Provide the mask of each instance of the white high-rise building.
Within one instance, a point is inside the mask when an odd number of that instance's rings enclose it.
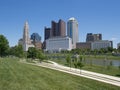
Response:
[[[23,37],[22,41],[23,39],[22,47],[23,45],[23,50],[26,51],[27,51],[29,47],[34,47],[34,46],[31,42],[30,38],[29,37],[29,26],[27,21],[26,20],[24,27],[23,33]]]
[[[78,24],[77,20],[73,17],[69,19],[67,23],[67,36],[68,36],[72,39],[73,49],[76,48],[76,44],[79,40],[79,35],[78,28]]]
[[[26,21],[24,26],[23,35],[23,44],[30,44],[29,31],[29,26],[27,21]]]

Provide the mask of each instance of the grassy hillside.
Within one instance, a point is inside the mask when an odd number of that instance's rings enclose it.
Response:
[[[109,84],[104,83],[95,81],[90,79],[87,79],[85,78],[72,75],[57,71],[44,68],[36,66],[29,65],[18,62],[18,60],[12,59],[6,59],[8,58],[1,59],[0,57],[0,90],[120,90],[120,87],[114,86],[113,86]]]

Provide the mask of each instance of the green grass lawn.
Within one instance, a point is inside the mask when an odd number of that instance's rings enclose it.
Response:
[[[89,79],[72,75],[65,73],[53,70],[40,67],[26,64],[24,64],[15,59],[10,59],[6,58],[2,59],[0,57],[0,90],[120,90],[120,87],[119,87],[104,83]]]

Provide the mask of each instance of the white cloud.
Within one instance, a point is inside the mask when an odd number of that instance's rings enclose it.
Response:
[[[118,39],[114,37],[109,40],[115,41],[118,40]]]

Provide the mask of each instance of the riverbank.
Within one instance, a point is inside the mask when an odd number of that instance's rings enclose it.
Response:
[[[63,72],[58,71],[45,68],[33,65],[29,65],[24,63],[22,63],[15,59],[9,59],[3,58],[5,59],[0,59],[0,77],[0,90],[119,90],[120,88],[120,87],[119,87],[109,84],[101,82],[100,82],[93,80],[68,74]]]
[[[86,70],[99,73],[104,74],[110,75],[118,77],[120,77],[120,67],[116,67],[109,65],[99,66],[101,65],[95,65],[92,63],[88,63],[90,64],[83,63],[84,65],[85,66],[81,69]],[[65,59],[60,60],[62,59],[49,59],[60,64],[65,65],[63,66],[68,66],[69,67]],[[74,65],[72,62],[71,67],[74,67]]]

